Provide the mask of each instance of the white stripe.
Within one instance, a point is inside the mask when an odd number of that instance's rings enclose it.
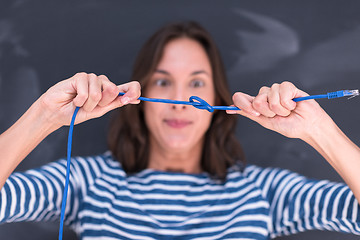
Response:
[[[356,198],[355,198],[353,203],[353,207],[352,222],[353,222],[355,223],[355,227],[358,233],[360,233],[360,224],[356,222],[358,215],[358,211],[359,207],[360,207],[358,202]]]
[[[246,166],[243,172],[245,176],[248,176],[249,178],[249,174],[253,175],[254,172],[259,172],[260,168],[254,165],[246,165]]]
[[[279,184],[284,180],[281,179],[285,176],[289,174],[289,172],[284,170],[282,171],[277,171],[277,173],[276,177],[272,180],[271,185],[271,186],[275,186]],[[291,173],[294,174],[295,176],[295,173]]]
[[[162,181],[178,183],[180,181],[192,183],[194,183],[198,185],[208,184],[213,181],[210,180],[212,179],[206,178],[200,178],[200,179],[195,176],[183,175],[175,175],[177,174],[171,175],[165,175],[165,173],[161,174],[154,174],[147,177],[143,179],[136,176],[131,176],[127,179],[129,183],[132,182],[138,182],[142,184],[148,184],[153,181],[161,182]],[[153,170],[148,170],[151,171]]]
[[[7,185],[10,180],[8,178],[5,182],[4,186],[2,187],[0,193],[1,191],[1,196],[0,201],[1,205],[0,214],[0,222],[3,221],[3,220],[5,216],[5,211],[7,207],[6,204],[7,206],[7,198],[5,189],[5,185]]]
[[[265,202],[259,202],[255,203],[249,203],[240,207],[236,208],[234,208],[234,210],[231,214],[219,216],[209,217],[202,217],[202,218],[194,216],[183,221],[183,222],[176,224],[167,224],[167,226],[171,226],[172,227],[188,225],[200,223],[205,223],[209,222],[213,223],[217,222],[219,223],[226,222],[235,217],[242,212],[247,210],[254,209],[258,209],[262,207],[266,207],[269,205]],[[259,219],[262,221],[266,221],[265,220],[270,217],[268,215],[260,214],[255,214],[251,215],[246,215],[242,217],[249,217],[249,221],[253,216],[259,215],[263,216]],[[164,218],[159,220],[162,220],[167,221],[166,216],[164,216]],[[202,212],[198,215],[203,214]]]
[[[81,161],[83,171],[85,172],[84,176],[86,179],[89,185],[93,185],[94,183],[94,179],[96,179],[92,175],[89,169],[90,169],[91,166],[89,165],[90,161],[86,161],[86,160],[80,157],[79,156],[79,161]],[[90,157],[87,159],[91,159]]]
[[[233,198],[237,198],[248,193],[252,191],[257,191],[253,190],[252,184],[236,192],[230,193],[225,192],[220,194],[205,195],[195,196],[187,196],[184,194],[159,194],[161,193],[155,194],[138,194],[132,193],[128,190],[119,190],[115,187],[111,186],[108,182],[103,181],[102,179],[98,179],[96,183],[109,190],[118,196],[128,196],[133,199],[140,200],[146,200],[150,199],[159,200],[180,200],[191,203],[215,200],[229,199]],[[103,191],[98,189],[94,186],[93,190],[100,194],[103,192],[102,196],[103,195],[109,197],[113,195],[108,192]]]
[[[232,181],[236,180],[235,181],[240,178],[244,178],[243,173],[237,170],[233,170],[231,173],[231,171],[227,173],[226,179],[228,180],[226,181]],[[221,182],[221,181],[219,182],[215,182],[216,184],[220,184]]]
[[[225,221],[232,218],[233,217],[237,214],[243,211],[251,209],[255,209],[263,207],[264,208],[268,208],[268,203],[264,201],[262,202],[250,203],[243,205],[242,205],[245,200],[240,203],[235,202],[235,203],[220,206],[218,205],[209,206],[208,209],[207,213],[209,212],[213,212],[221,210],[224,211],[230,210],[234,210],[231,214],[227,214],[222,216],[218,216],[216,217],[216,221]],[[186,216],[178,216],[174,215],[170,216],[168,215],[150,214],[151,216],[160,221],[165,222],[165,221],[180,222],[179,226],[182,226],[185,221],[187,225],[188,224],[192,223],[192,218],[194,218],[204,213],[204,209],[203,211],[192,214],[194,215]],[[203,218],[198,218],[198,220],[193,220],[197,222],[200,220],[202,222],[214,222],[214,218],[205,217]],[[175,226],[178,224],[172,224],[170,223],[171,226]],[[227,208],[229,209],[225,209],[225,207]]]
[[[19,196],[20,200],[19,202],[19,206],[20,210],[19,210],[18,214],[14,215],[13,217],[8,219],[9,222],[11,222],[18,218],[23,214],[24,214],[25,210],[25,205],[24,207],[25,201],[25,197],[26,193],[23,185],[19,179],[19,178],[15,176],[14,175],[12,179],[16,182],[16,183],[20,190],[17,193],[15,190],[15,195]]]
[[[321,189],[320,189],[316,192],[314,208],[314,214],[313,218],[314,224],[315,229],[321,229],[332,230],[328,227],[324,225],[326,224],[319,222],[318,223],[319,216],[321,216],[320,209],[318,206],[320,206],[320,201],[326,187],[329,182],[327,181],[321,181],[325,183],[322,187]],[[322,218],[320,217],[320,222]]]
[[[100,169],[99,169],[102,174],[107,174],[117,176],[124,178],[126,178],[126,173],[121,169],[120,168],[120,163],[116,162],[113,160],[108,160],[110,159],[104,160],[101,158],[97,158],[97,163],[99,163],[100,167]]]
[[[295,220],[294,218],[290,219],[290,215],[289,211],[290,209],[288,206],[283,213],[284,224],[290,228],[290,232],[293,233],[297,233],[298,231],[295,226],[294,221]],[[295,201],[294,198],[294,197],[303,185],[301,181],[297,184],[290,190],[289,199],[292,199],[293,203]],[[285,228],[284,235],[285,233],[289,234],[289,230],[288,232]],[[276,236],[282,236],[278,232]],[[290,204],[291,203],[287,204],[290,205]]]
[[[126,206],[124,202],[118,200],[114,200],[111,204],[97,200],[98,199],[93,199],[89,197],[85,201],[95,206],[102,208],[108,208],[114,214],[122,218],[131,219],[149,222],[154,224],[154,222],[162,227],[167,227],[172,226],[170,227],[183,226],[181,225],[192,223],[193,220],[190,219],[188,221],[181,223],[172,223],[168,224],[159,222],[158,216],[153,215],[149,214],[150,218],[147,214],[141,215],[132,213],[128,213],[120,211],[115,208],[114,209],[112,204],[116,205],[124,207],[128,207],[131,205],[132,208],[137,207],[134,209],[142,209],[142,207],[134,203],[130,202]],[[250,209],[254,209],[263,207],[264,209],[269,207],[268,203],[264,201],[260,201],[251,203],[241,206],[247,199],[243,199],[241,203],[237,204],[215,205],[209,208],[208,212],[222,210],[224,211],[234,209],[240,205],[238,212],[244,211]],[[209,218],[201,218],[201,221],[210,221]],[[250,198],[256,193],[250,193],[248,198]],[[170,216],[164,216],[165,220],[169,220]],[[79,215],[79,217],[82,217],[84,213],[82,211]],[[227,218],[231,218],[231,216],[226,215]],[[212,218],[211,221],[215,221]],[[218,219],[222,219],[221,217]]]
[[[304,179],[297,177],[296,178],[296,174],[290,174],[285,177],[277,187],[273,197],[272,204],[270,210],[270,212],[275,212],[276,208],[277,210],[277,216],[281,216],[282,214],[284,203],[284,199],[291,188],[300,181]]]
[[[163,205],[159,204],[153,205],[155,204],[142,204],[140,205],[132,201],[124,201],[119,199],[115,199],[114,195],[106,191],[102,191],[94,187],[93,186],[92,191],[96,193],[97,196],[102,196],[112,200],[113,203],[119,206],[124,207],[130,207],[136,209],[157,210],[161,209],[170,210],[181,211],[191,213],[204,211],[202,209],[206,209],[210,207],[208,205],[204,206],[192,206],[174,205],[176,204],[171,205],[167,204]],[[241,194],[246,196],[239,201],[242,202],[252,197],[255,197],[259,195],[259,193],[255,191],[251,191]],[[213,208],[217,205],[212,206],[212,209],[217,210],[230,210],[235,203],[237,206],[237,202],[230,204],[222,205],[221,204],[219,208]],[[119,193],[114,191],[113,191],[115,195],[122,196],[117,194]],[[225,199],[219,197],[218,200],[223,199]],[[112,189],[108,190],[112,191]]]
[[[269,168],[265,169],[263,170],[265,171],[261,171],[259,175],[254,175],[256,176],[252,175],[253,176],[257,178],[251,180],[256,181],[256,185],[260,187],[261,186],[263,182],[267,181],[267,178],[269,178],[269,173],[271,169]],[[276,172],[272,173],[275,174],[275,173]],[[266,195],[267,194],[263,195],[266,196]],[[266,176],[266,180],[265,178]],[[264,192],[265,194],[265,191]]]
[[[349,229],[345,228],[342,224],[341,222],[340,224],[340,219],[338,219],[336,218],[338,211],[339,204],[340,198],[345,191],[347,189],[343,186],[339,192],[337,194],[333,202],[332,207],[332,214],[331,218],[333,221],[338,223],[341,230],[345,232],[349,232]]]
[[[37,197],[38,207],[28,219],[29,221],[33,221],[37,219],[40,213],[43,211],[44,207],[45,200],[44,193],[42,185],[37,178],[33,178],[33,181],[35,181],[37,188],[38,186],[39,191],[37,192]],[[34,196],[35,198],[36,196],[36,195]]]
[[[36,200],[35,195],[35,190],[33,185],[24,175],[20,174],[19,173],[18,177],[22,179],[26,182],[28,188],[29,188],[30,193],[31,194],[27,193],[30,199],[29,198],[28,204],[28,206],[27,213],[21,218],[17,220],[21,221],[23,219],[28,219],[28,218],[32,213],[34,209]]]
[[[310,224],[310,219],[313,218],[315,216],[310,216],[310,206],[313,210],[315,215],[315,211],[319,209],[318,205],[312,205],[310,202],[310,200],[318,190],[327,184],[327,182],[325,181],[319,181],[311,187],[310,191],[309,191],[303,204],[306,211],[305,212],[304,216],[305,224],[305,228],[308,230],[312,229],[315,227]],[[313,221],[313,222],[317,222],[318,221],[314,218]],[[316,199],[316,196],[315,197]]]
[[[84,199],[84,201],[94,206],[110,209],[112,213],[122,218],[128,219],[132,219],[136,220],[149,222],[151,223],[155,223],[159,225],[161,225],[162,224],[155,219],[148,217],[150,216],[145,215],[141,215],[130,213],[120,211],[114,208],[113,207],[111,203],[106,202],[102,202],[96,199],[90,198],[91,197],[86,197],[86,199]],[[79,219],[83,218],[88,210],[82,210],[84,211],[80,211],[78,215]]]
[[[49,181],[49,179],[44,176],[49,174],[45,173],[41,174],[39,174],[38,177],[40,179],[45,183],[47,191],[48,191],[48,195],[46,197],[49,203],[46,209],[48,211],[43,211],[39,216],[38,220],[42,220],[43,218],[45,221],[44,217],[49,211],[54,210],[54,205],[53,201],[54,193],[53,189],[50,184]],[[49,214],[47,218],[49,218],[50,214]]]
[[[254,233],[266,236],[268,235],[268,231],[265,229],[260,227],[244,226],[242,227],[238,227],[230,228],[216,235],[214,235],[210,237],[205,237],[193,238],[196,240],[205,240],[216,239],[220,239],[226,235],[226,234],[235,233],[235,232],[238,233],[238,232],[243,233]],[[241,239],[243,239],[242,237]]]
[[[132,189],[145,192],[148,191],[152,191],[157,189],[169,191],[183,191],[195,193],[199,192],[200,193],[204,191],[218,191],[223,190],[225,189],[223,185],[208,185],[200,186],[178,185],[170,185],[161,183],[157,183],[149,185],[143,185],[136,183],[129,183],[127,184],[125,180],[114,179],[113,177],[107,175],[103,175],[102,178],[103,179],[107,181],[120,187],[122,187],[126,184],[129,189]]]
[[[96,156],[95,159],[91,158],[93,161],[89,161],[90,164],[94,172],[96,178],[97,177],[101,175],[101,172],[98,165],[101,163],[104,164],[104,160],[99,156]]]
[[[81,239],[83,240],[93,240],[91,239],[96,240],[119,240],[119,237],[113,238],[114,237],[100,236],[86,236]]]
[[[74,198],[74,202],[73,203],[71,211],[72,209],[72,211],[70,216],[68,216],[65,222],[66,224],[70,225],[71,222],[75,220],[78,214],[79,210],[79,200],[77,194]],[[70,208],[71,204],[70,202],[67,206],[70,212]],[[73,193],[74,195],[74,192]]]
[[[333,204],[330,201],[331,198],[333,193],[340,184],[340,183],[333,185],[326,195],[324,201],[324,207],[322,213],[322,220],[325,225],[325,229],[327,227],[326,225],[327,223],[330,227],[331,225],[331,230],[340,231],[338,227],[332,222],[327,219],[327,210],[329,206],[329,204]],[[330,219],[330,216],[329,217]]]
[[[133,184],[128,184],[128,188],[130,189],[147,192],[145,191],[152,191],[157,189],[176,192],[177,191],[181,191],[195,193],[201,193],[205,191],[219,191],[224,190],[224,186],[214,185],[216,186],[208,185],[203,186],[199,186],[179,185],[171,185],[159,183],[154,184],[150,185],[143,185],[132,183]],[[109,181],[116,181],[120,182],[120,181],[115,179],[115,180],[110,178],[109,176],[103,176],[103,179]],[[121,181],[122,184],[123,186],[124,185],[124,181]],[[120,186],[122,186],[120,184],[116,184]]]
[[[267,197],[267,196],[270,186],[273,186],[277,184],[283,176],[287,174],[289,172],[282,170],[284,171],[279,171],[276,169],[270,169],[272,170],[266,179],[264,178],[265,176],[264,174],[263,177],[262,181],[265,181],[264,188],[264,197],[268,198]],[[270,211],[269,209],[271,215],[274,212],[275,206],[274,204],[277,202],[278,195],[281,188],[279,187],[277,187],[277,191],[274,193],[274,197],[272,201],[271,200]],[[271,228],[271,232],[273,232],[272,227]],[[259,184],[261,184],[260,181]]]
[[[81,167],[77,161],[74,161],[73,165],[74,167],[73,175],[70,175],[74,177],[69,180],[73,179],[70,182],[70,184],[73,185],[73,188],[76,194],[75,197],[72,215],[68,218],[69,221],[72,220],[74,221],[77,217],[77,216],[79,209],[79,202],[80,200],[77,191],[80,191],[84,197],[87,193],[87,187],[85,184],[85,182],[83,174],[79,174],[81,173]]]
[[[271,168],[267,168],[262,170],[261,168],[253,166],[248,167],[245,168],[245,171],[247,171],[247,169],[251,170],[246,173],[249,174],[246,178],[249,178],[250,181],[255,182],[255,184],[261,191],[261,193],[264,199],[267,199],[267,194],[262,187],[260,187],[262,183],[264,180],[265,176],[269,173],[270,169]],[[274,232],[272,220],[271,218],[268,218],[267,224],[268,230],[271,234],[272,233]]]
[[[55,204],[57,210],[53,212],[55,213],[54,214],[58,216],[60,215],[60,211],[62,200],[62,195],[63,195],[61,186],[59,185],[58,181],[59,181],[63,180],[55,177],[57,176],[53,176],[52,174],[56,173],[52,167],[49,167],[45,168],[48,172],[45,172],[45,175],[36,171],[33,171],[31,170],[27,172],[37,178],[42,178],[47,179],[43,177],[46,176],[47,176],[48,180],[49,180],[55,185],[55,189],[53,189],[57,194],[57,196]],[[48,173],[49,171],[51,173]],[[25,218],[24,220],[26,220]]]
[[[264,179],[265,182],[262,189],[263,189],[264,195],[265,196],[267,197],[269,190],[271,183],[272,185],[273,180],[276,175],[276,172],[275,171],[271,171],[269,175],[268,175],[266,179]]]
[[[9,218],[8,218],[9,220],[7,221],[11,221],[11,220],[14,215],[15,210],[17,202],[17,197],[16,193],[15,188],[12,181],[10,181],[9,180],[8,185],[10,191],[11,201],[8,207],[9,210],[10,208],[9,214]]]
[[[302,185],[301,189],[296,195],[294,201],[294,222],[293,224],[297,223],[297,231],[303,232],[304,230],[302,223],[303,223],[301,218],[300,217],[300,210],[302,206],[305,207],[301,202],[301,199],[302,197],[305,193],[311,186],[313,184],[309,183],[304,184],[306,185]]]
[[[84,231],[88,230],[93,231],[101,231],[105,230],[116,234],[120,236],[118,237],[122,236],[131,239],[139,239],[140,236],[136,235],[130,234],[119,229],[108,225],[102,224],[98,224],[87,223],[83,224]],[[146,240],[152,240],[154,239],[146,236],[141,236],[141,239]],[[98,239],[100,238],[95,238]],[[111,237],[110,239],[112,239]]]
[[[181,236],[193,234],[200,234],[213,232],[217,232],[221,231],[221,234],[217,235],[226,234],[227,231],[224,229],[228,229],[232,225],[239,222],[247,221],[251,220],[256,221],[263,221],[264,215],[261,214],[244,216],[240,216],[233,219],[232,220],[218,226],[205,227],[199,228],[192,228],[188,230],[183,230],[160,228],[154,228],[146,226],[138,225],[131,224],[122,222],[118,219],[108,215],[108,213],[99,213],[95,212],[87,211],[86,216],[101,220],[105,219],[110,222],[125,229],[142,232],[145,236],[147,232],[148,233],[154,233],[159,234],[165,236]],[[264,228],[258,227],[233,227],[235,232],[239,232],[239,229],[242,228],[247,229],[246,232],[253,232],[261,234],[265,236],[268,232]]]
[[[351,190],[349,190],[347,194],[346,199],[345,198],[342,214],[342,219],[346,225],[350,230],[353,233],[355,233],[355,230],[350,222],[350,217],[347,213],[350,208],[350,202],[351,200],[354,196]]]
[[[246,175],[244,172],[244,178],[251,182],[252,182],[258,187],[260,187],[260,185],[259,185],[264,177],[266,175],[259,173],[261,172],[257,169],[255,169],[255,170],[251,172]]]
[[[67,170],[66,169],[65,166],[58,164],[58,165],[53,167],[49,167],[45,166],[44,169],[45,170],[49,172],[49,179],[51,179],[53,184],[54,184],[56,189],[57,195],[56,205],[58,210],[58,211],[55,213],[60,214],[60,212],[62,201],[63,192],[65,181],[65,175],[60,173],[62,172],[60,168],[62,168],[63,172]],[[40,174],[36,172],[33,173],[35,176],[38,175]]]
[[[288,197],[288,201],[292,199],[292,194],[294,194],[294,190],[299,188],[301,184],[297,184],[303,180],[302,178],[298,177],[292,178],[296,175],[292,174],[286,177],[283,181],[284,181],[279,187],[275,194],[273,201],[272,207],[273,209],[276,205],[277,211],[276,211],[277,217],[274,225],[278,234],[282,232],[286,235],[290,234],[289,233],[285,226],[291,226],[291,224],[289,220],[289,216],[288,212],[289,208],[288,206],[290,202],[285,202],[286,195],[290,192],[289,196]],[[291,180],[287,183],[286,179],[290,178]],[[270,211],[271,214],[275,209]],[[277,202],[275,206],[273,205]],[[283,206],[286,205],[286,208]],[[285,216],[285,212],[287,213]],[[297,186],[294,188],[292,187]],[[283,211],[286,210],[288,211]],[[283,224],[282,222],[283,219]]]

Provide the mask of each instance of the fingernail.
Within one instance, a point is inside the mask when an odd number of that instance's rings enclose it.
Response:
[[[251,112],[252,115],[257,117],[261,115],[259,114],[261,113],[254,111]]]
[[[124,105],[128,103],[129,103],[130,100],[129,97],[123,97],[121,100],[121,101]]]
[[[234,110],[227,110],[227,112],[226,110],[227,114],[236,114],[238,113]]]

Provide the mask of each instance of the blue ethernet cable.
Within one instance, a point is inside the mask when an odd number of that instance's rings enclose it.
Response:
[[[213,106],[209,105],[206,101],[196,96],[189,97],[189,101],[182,101],[166,99],[149,98],[143,97],[139,97],[138,100],[152,102],[157,102],[174,104],[191,105],[199,109],[207,110],[212,113],[215,110],[242,110],[238,108],[233,106]],[[76,107],[71,122],[69,130],[67,152],[67,164],[65,184],[62,202],[60,222],[59,235],[59,240],[62,240],[63,230],[63,224],[65,212],[67,198],[70,169],[71,154],[72,144],[72,137],[74,124],[76,116],[79,110],[79,107]],[[320,95],[316,95],[294,98],[293,101],[297,102],[312,99],[319,99],[324,98],[331,99],[343,97],[347,97],[351,98],[359,95],[359,90],[340,90],[342,91],[331,92],[324,94]],[[126,93],[119,93],[120,97]]]
[[[359,95],[359,90],[340,90],[342,91],[330,92],[326,94],[318,95],[307,96],[305,97],[294,98],[293,101],[297,102],[305,100],[313,99],[317,99],[326,98],[330,99],[342,97],[347,97],[351,98]]]
[[[215,110],[242,110],[238,108],[233,106],[212,106],[202,99],[196,96],[191,96],[188,101],[182,101],[166,99],[149,98],[143,97],[139,97],[138,100],[152,102],[157,102],[174,104],[191,105],[195,107],[195,108],[207,110],[212,113]],[[305,100],[314,99],[326,98],[330,99],[349,96],[350,98],[359,95],[359,90],[341,90],[343,91],[330,92],[326,94],[318,95],[307,96],[305,97],[294,98],[293,101],[297,102]],[[121,96],[125,94],[125,93],[120,92],[118,96]]]

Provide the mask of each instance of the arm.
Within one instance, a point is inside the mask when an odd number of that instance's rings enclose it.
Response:
[[[247,117],[257,122],[266,128],[270,129],[290,138],[300,138],[312,146],[328,161],[341,176],[351,189],[359,203],[360,201],[360,149],[350,140],[346,136],[337,126],[329,116],[320,106],[315,100],[309,100],[296,103],[291,99],[308,95],[306,93],[298,89],[292,83],[286,82],[281,84],[274,84],[271,88],[265,87],[261,88],[257,96],[253,97],[243,93],[237,93],[233,95],[234,104],[243,111],[227,111],[232,114],[237,113]]]
[[[287,170],[268,168],[264,169],[254,166],[246,168],[245,173],[261,190],[263,197],[270,203],[270,214],[271,218],[270,233],[272,238],[315,229],[351,233],[360,235],[360,206],[348,186],[343,183],[335,183],[324,180],[320,181],[312,180],[306,178],[298,174]]]
[[[111,110],[129,103],[139,103],[137,99],[140,95],[140,85],[136,82],[132,82],[117,86],[111,82],[104,76],[97,76],[93,74],[79,73],[68,79],[60,82],[53,86],[36,101],[15,124],[2,134],[0,136],[0,190],[6,180],[20,162],[47,136],[52,132],[64,125],[69,125],[73,113],[76,107],[81,107],[78,113],[76,124],[83,122],[90,119],[99,117]],[[124,96],[118,97],[118,92],[127,92]]]
[[[331,119],[328,119],[329,122],[322,125],[315,129],[313,133],[306,138],[304,140],[315,149],[326,159],[345,181],[355,195],[356,199],[360,202],[360,151],[359,147],[354,144],[339,128]]]
[[[6,181],[6,183],[0,191],[0,223],[7,222],[36,221],[52,221],[59,220],[63,194],[67,161],[64,159],[44,165],[40,168],[26,171],[22,173],[21,172],[13,173]],[[100,156],[83,158],[79,157],[73,158],[71,162],[71,168],[67,204],[65,212],[65,223],[76,228],[78,220],[78,214],[82,209],[83,198],[87,196],[88,188],[93,185],[97,177],[101,176],[102,172],[102,168],[107,157],[105,154]]]

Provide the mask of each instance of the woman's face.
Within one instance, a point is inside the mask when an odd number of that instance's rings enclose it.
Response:
[[[179,38],[169,42],[164,49],[163,55],[158,65],[147,86],[144,96],[152,98],[161,98],[188,101],[190,96],[197,96],[207,101],[210,105],[214,105],[215,101],[215,92],[213,83],[212,70],[208,57],[204,49],[197,41],[187,38]],[[162,149],[176,153],[183,153],[187,151],[191,151],[194,147],[202,147],[205,133],[209,127],[211,122],[212,114],[205,110],[200,110],[188,105],[178,105],[172,104],[144,102],[145,121],[150,132],[150,144],[157,149]]]

